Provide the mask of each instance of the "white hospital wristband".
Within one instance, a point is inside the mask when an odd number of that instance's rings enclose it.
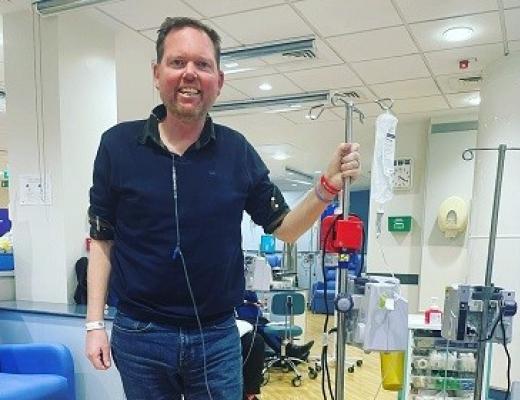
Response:
[[[85,325],[86,331],[99,330],[105,329],[105,322],[103,321],[89,321],[91,322],[86,322]]]

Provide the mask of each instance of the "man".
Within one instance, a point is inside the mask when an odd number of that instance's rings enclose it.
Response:
[[[109,280],[119,300],[111,338],[112,351],[128,399],[181,399],[204,399],[239,400],[242,394],[240,341],[232,309],[242,303],[244,288],[241,224],[243,210],[247,211],[255,222],[284,241],[293,242],[311,225],[337,193],[343,179],[359,175],[359,157],[357,144],[340,144],[321,181],[294,210],[290,211],[277,187],[270,182],[267,169],[256,152],[240,133],[214,123],[207,114],[222,89],[224,77],[219,67],[220,40],[216,32],[195,20],[184,18],[167,18],[161,26],[156,44],[157,62],[153,69],[154,81],[163,103],[155,108],[148,119],[118,124],[103,134],[95,162],[89,212],[92,241],[88,278],[88,297],[86,353],[95,368],[102,370],[110,367],[110,348],[103,320],[103,312]]]

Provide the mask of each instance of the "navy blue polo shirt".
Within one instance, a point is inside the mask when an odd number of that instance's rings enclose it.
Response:
[[[121,123],[103,133],[94,165],[93,185],[90,191],[90,208],[91,236],[96,240],[114,240],[111,256],[111,288],[119,299],[118,309],[136,319],[159,322],[180,326],[197,326],[180,257],[173,256],[178,241],[186,263],[187,271],[202,322],[207,324],[230,315],[235,306],[242,304],[244,291],[244,268],[241,244],[241,223],[244,210],[248,212],[255,223],[264,227],[265,232],[271,233],[279,226],[289,209],[277,187],[268,178],[269,171],[250,143],[239,133],[227,127],[216,124],[208,117],[199,139],[181,156],[170,153],[161,141],[157,125],[167,114],[163,105],[155,108],[148,119]],[[178,216],[175,211],[173,183],[174,172],[177,180]],[[176,231],[176,218],[179,222],[179,236]]]

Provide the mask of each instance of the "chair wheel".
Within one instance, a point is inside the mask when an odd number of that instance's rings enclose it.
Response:
[[[309,378],[313,380],[317,378],[318,374],[318,373],[315,369],[311,368],[309,368],[309,370],[308,374]]]
[[[348,368],[348,373],[354,373],[355,371],[354,367],[353,366]]]
[[[317,372],[321,372],[322,368],[320,364],[319,366],[318,363],[315,368],[315,369]]]
[[[356,363],[357,366],[360,367],[363,365],[363,360],[357,360]]]
[[[270,379],[270,375],[268,371],[265,371],[262,375],[262,379],[261,386],[266,386]]]
[[[296,377],[292,379],[292,384],[294,387],[298,387],[301,386],[302,382],[301,378],[300,377]]]
[[[290,371],[290,366],[287,364],[282,364],[281,368],[282,372],[286,373]]]

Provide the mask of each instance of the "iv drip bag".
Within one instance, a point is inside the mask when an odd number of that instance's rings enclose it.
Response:
[[[393,195],[393,182],[394,166],[395,150],[396,128],[398,120],[395,116],[388,112],[378,115],[375,125],[376,129],[375,138],[374,154],[371,172],[371,198],[381,205],[392,199]]]

